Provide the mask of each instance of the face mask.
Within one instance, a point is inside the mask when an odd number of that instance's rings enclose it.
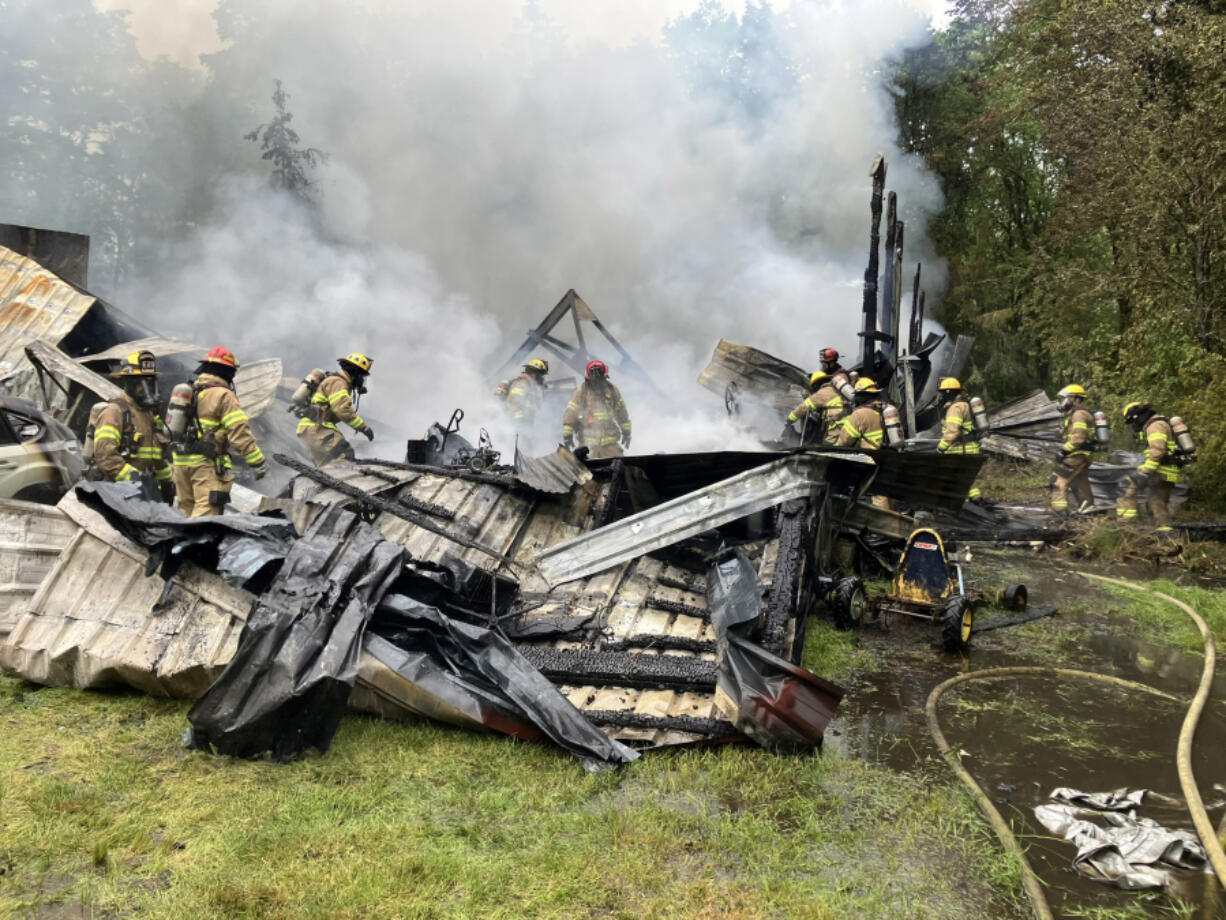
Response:
[[[134,388],[130,392],[135,402],[139,405],[146,408],[153,407],[158,404],[158,395],[156,379],[146,377],[134,381]]]

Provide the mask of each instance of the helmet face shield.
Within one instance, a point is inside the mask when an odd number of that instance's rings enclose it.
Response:
[[[156,375],[130,377],[125,380],[125,390],[138,405],[144,408],[153,408],[159,404],[159,395]]]

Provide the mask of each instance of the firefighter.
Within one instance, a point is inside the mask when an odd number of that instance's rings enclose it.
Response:
[[[882,416],[883,405],[880,398],[881,390],[871,378],[861,377],[855,385],[855,409],[842,422],[833,446],[842,447],[855,447],[865,450],[878,450],[884,445],[884,428]]]
[[[1145,457],[1137,469],[1130,471],[1124,491],[1117,500],[1117,519],[1131,522],[1137,518],[1137,499],[1140,485],[1145,482],[1148,487],[1147,505],[1153,517],[1157,532],[1168,533],[1172,531],[1169,503],[1174,487],[1179,480],[1179,468],[1175,465],[1176,441],[1170,422],[1166,418],[1156,414],[1149,404],[1142,402],[1131,402],[1123,410],[1124,419],[1145,447]]]
[[[365,381],[374,362],[368,356],[356,352],[337,359],[341,371],[328,374],[320,384],[312,397],[308,411],[298,424],[297,433],[306,447],[313,462],[320,468],[339,459],[352,460],[356,457],[353,448],[337,428],[338,422],[344,422],[355,431],[374,441],[374,430],[356,411],[358,395],[366,392]]]
[[[839,352],[830,346],[819,351],[819,359],[820,369],[830,377],[830,385],[840,394],[845,404],[853,404],[855,399],[855,386],[857,382],[850,373],[839,364]]]
[[[631,423],[625,403],[619,390],[608,378],[608,366],[598,360],[593,360],[586,366],[586,379],[573,393],[567,405],[563,418],[562,434],[565,446],[574,449],[576,442],[589,448],[589,458],[594,459],[623,456],[623,448],[629,449],[631,434]]]
[[[154,481],[163,500],[173,501],[172,471],[164,450],[169,443],[160,411],[155,355],[148,351],[136,351],[123,357],[117,370],[109,375],[124,389],[122,395],[108,402],[96,420],[93,436],[94,454],[88,478],[109,481]]]
[[[545,379],[549,369],[547,362],[540,358],[533,358],[523,366],[523,372],[510,383],[506,399],[506,406],[517,430],[527,433],[532,431],[539,411],[543,402],[546,386]]]
[[[976,455],[980,453],[979,443],[973,438],[975,428],[969,400],[965,395],[961,384],[956,378],[948,377],[942,379],[939,384],[940,404],[945,412],[941,438],[937,446],[938,452],[949,455]],[[967,497],[971,502],[981,499],[981,490],[973,483]]]
[[[1060,458],[1055,467],[1055,477],[1051,501],[1051,511],[1058,513],[1068,512],[1069,507],[1070,490],[1078,509],[1093,507],[1094,501],[1088,476],[1094,439],[1094,417],[1085,405],[1086,391],[1080,384],[1070,384],[1057,393],[1059,407],[1064,414],[1061,430],[1064,440],[1060,450]]]
[[[241,407],[232,383],[240,364],[226,347],[218,346],[208,351],[197,368],[197,375],[191,383],[192,393],[190,416],[186,424],[187,435],[174,452],[174,478],[180,510],[190,518],[222,514],[234,481],[230,451],[236,452],[252,470],[256,479],[264,478],[267,469],[265,458],[253,435],[248,417]]]
[[[812,422],[804,427],[805,435],[804,442],[824,441],[831,444],[837,439],[837,431],[836,422],[843,416],[843,399],[830,381],[830,374],[820,370],[813,373],[809,378],[810,395],[795,408],[788,416],[784,434],[788,434],[792,430],[791,425],[812,415]]]

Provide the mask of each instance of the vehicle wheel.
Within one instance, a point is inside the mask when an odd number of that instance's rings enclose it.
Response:
[[[855,577],[846,577],[839,580],[834,589],[831,607],[835,626],[840,629],[847,630],[859,625],[866,617],[869,605],[862,581]]]
[[[941,620],[942,642],[945,649],[952,652],[960,651],[966,647],[971,637],[973,626],[973,609],[970,600],[962,595],[956,595],[947,601]]]
[[[1028,592],[1026,586],[1022,584],[1009,584],[1004,590],[1002,596],[1002,605],[1005,609],[1017,611],[1023,611],[1027,608],[1028,602]]]

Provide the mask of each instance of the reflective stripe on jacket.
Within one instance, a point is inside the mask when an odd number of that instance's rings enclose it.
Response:
[[[234,450],[249,466],[265,463],[265,458],[252,433],[249,420],[230,384],[218,376],[206,373],[198,376],[193,384],[196,419],[201,437],[214,443],[219,464],[227,469],[233,465],[227,451]],[[191,451],[175,451],[173,463],[177,466],[198,466],[215,462],[198,449]]]
[[[1138,468],[1143,473],[1156,475],[1168,482],[1175,483],[1179,481],[1179,469],[1170,462],[1174,457],[1177,446],[1173,431],[1167,419],[1160,416],[1153,416],[1145,425],[1140,436],[1146,444],[1145,458]]]
[[[974,426],[969,400],[958,398],[948,408],[943,423],[942,437],[936,448],[939,452],[951,454],[978,454],[981,446],[971,438]]]
[[[530,422],[535,419],[543,401],[544,385],[536,378],[526,372],[521,374],[512,381],[506,399],[506,406],[513,420]]]
[[[158,480],[170,480],[172,472],[165,454],[166,441],[161,418],[149,410],[139,407],[126,393],[108,403],[97,419],[94,436],[94,456],[96,466],[107,481],[133,481],[146,472],[153,472]],[[125,437],[125,425],[131,426]]]
[[[337,430],[337,422],[344,422],[356,431],[360,431],[366,427],[366,423],[358,414],[353,404],[350,389],[353,381],[343,370],[333,374],[330,374],[321,382],[312,398],[310,411],[298,424],[297,433],[301,434],[307,430],[319,427]]]
[[[838,439],[834,445],[838,447],[859,447],[865,450],[874,450],[882,448],[884,433],[880,403],[857,407],[847,418],[842,421]]]
[[[1093,431],[1094,421],[1091,412],[1084,407],[1076,406],[1066,414],[1062,424],[1062,433],[1065,438],[1063,448],[1067,455],[1074,456],[1090,456],[1093,443]]]
[[[825,384],[809,396],[791,412],[786,421],[792,423],[804,418],[812,413],[818,416],[818,421],[830,427],[843,413],[843,400],[835,388],[829,384]]]
[[[631,426],[627,408],[618,388],[606,379],[598,382],[586,381],[575,390],[565,410],[562,429],[563,437],[573,436],[583,444],[592,447],[617,444],[622,436],[630,434]]]

